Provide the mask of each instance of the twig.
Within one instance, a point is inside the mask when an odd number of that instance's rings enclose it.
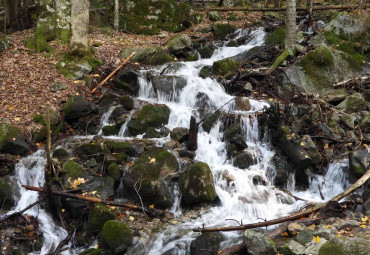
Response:
[[[135,182],[134,187],[135,190],[139,198],[142,208],[144,208],[144,207],[141,196],[140,196],[139,192],[141,188],[142,180],[142,174],[141,174],[139,179]],[[136,186],[139,181],[140,181],[140,185],[138,189],[137,190]],[[143,214],[146,215],[144,210],[143,209]]]
[[[360,136],[360,141],[359,145],[354,149],[357,150],[361,147],[363,139],[363,136],[362,131],[360,127],[360,125],[357,125],[358,130],[359,128]]]
[[[23,213],[31,208],[36,205],[45,200],[46,200],[46,196],[45,198],[40,199],[37,201],[31,204],[22,210],[17,212],[15,212],[6,216],[5,217],[0,219],[0,222],[3,222],[11,218],[22,215]]]

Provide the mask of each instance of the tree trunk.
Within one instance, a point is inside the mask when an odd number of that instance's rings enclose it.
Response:
[[[287,8],[286,27],[286,34],[285,47],[289,49],[291,51],[293,51],[296,37],[296,0],[288,0],[287,3]]]
[[[89,10],[90,4],[89,0],[71,0],[71,36],[69,44],[69,52],[77,57],[81,57],[90,51],[89,50],[87,36],[88,36],[89,20]]]
[[[190,123],[189,131],[188,144],[188,149],[192,151],[195,151],[197,148],[197,141],[198,129],[198,125],[194,116],[191,116]]]
[[[4,35],[6,35],[7,27],[7,0],[4,0],[4,21],[3,19],[4,24],[2,25],[4,25],[3,30]]]
[[[119,0],[115,0],[115,4],[114,8],[115,6],[114,17],[114,28],[116,32],[118,32],[119,26]]]

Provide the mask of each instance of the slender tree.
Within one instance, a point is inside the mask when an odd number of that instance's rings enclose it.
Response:
[[[89,0],[71,0],[71,37],[69,43],[69,50],[73,55],[78,56],[82,56],[89,52],[88,39],[87,40],[88,35],[89,21],[89,10],[90,4]]]
[[[7,27],[7,0],[4,0],[4,20],[3,18],[4,25],[3,29],[4,35],[6,35]]]
[[[296,0],[288,0],[287,3],[286,23],[286,34],[285,47],[292,51],[294,48],[295,41],[296,37]]]
[[[116,32],[118,32],[119,26],[119,0],[115,0],[115,4],[114,8],[115,6],[114,17],[114,28]]]

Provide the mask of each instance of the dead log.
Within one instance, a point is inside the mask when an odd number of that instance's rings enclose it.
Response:
[[[21,215],[28,210],[34,206],[47,199],[46,198],[46,197],[42,199],[40,199],[37,201],[31,204],[25,208],[20,211],[12,213],[12,214],[7,215],[4,217],[0,219],[0,223],[15,217],[17,217]]]
[[[53,195],[68,198],[90,202],[95,203],[105,204],[105,205],[121,207],[131,210],[140,212],[144,212],[151,217],[156,217],[160,216],[167,217],[174,217],[171,213],[164,210],[148,208],[144,207],[137,206],[133,204],[121,203],[116,202],[112,201],[104,200],[98,198],[69,193],[68,192],[52,191]],[[41,192],[45,192],[45,189],[38,187],[23,185],[22,187],[28,190],[36,191]]]
[[[361,187],[370,177],[370,169],[365,174],[352,185],[345,191],[334,197],[328,201],[320,204],[316,206],[305,211],[294,214],[289,216],[276,219],[267,221],[249,224],[241,225],[242,226],[223,227],[205,228],[201,228],[191,229],[195,232],[200,232],[202,233],[207,232],[230,231],[234,231],[250,229],[255,228],[264,227],[278,224],[299,219],[303,217],[306,217],[313,213],[318,211],[325,207],[329,202],[338,202],[349,195],[354,191]]]
[[[236,7],[234,8],[212,8],[200,9],[200,11],[210,11],[229,12],[237,11],[250,12],[286,12],[286,8],[250,8]],[[354,9],[358,7],[358,5],[356,4],[350,4],[346,5],[338,5],[318,6],[314,6],[312,7],[312,11],[316,11],[335,10]],[[297,7],[296,10],[299,11],[310,12],[311,8],[303,7]],[[363,7],[365,9],[370,7],[370,4],[364,4]]]
[[[129,60],[137,53],[135,52],[134,52],[126,59],[111,73],[95,88],[91,91],[91,93],[95,93],[95,91],[106,83],[113,75],[125,65],[129,62]]]

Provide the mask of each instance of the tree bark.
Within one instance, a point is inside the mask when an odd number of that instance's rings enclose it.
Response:
[[[90,4],[89,0],[71,0],[71,36],[69,44],[69,52],[74,55],[78,57],[82,57],[89,52],[88,40],[87,40],[89,24],[89,10]]]
[[[4,21],[3,19],[4,24],[3,31],[4,35],[6,35],[7,29],[7,0],[4,0]]]
[[[114,28],[116,32],[118,32],[119,26],[119,0],[115,0],[115,4],[114,8],[115,6],[114,17]]]
[[[296,0],[288,0],[287,3],[286,25],[286,32],[285,47],[289,49],[287,50],[293,51],[294,49],[295,42],[296,36]]]

